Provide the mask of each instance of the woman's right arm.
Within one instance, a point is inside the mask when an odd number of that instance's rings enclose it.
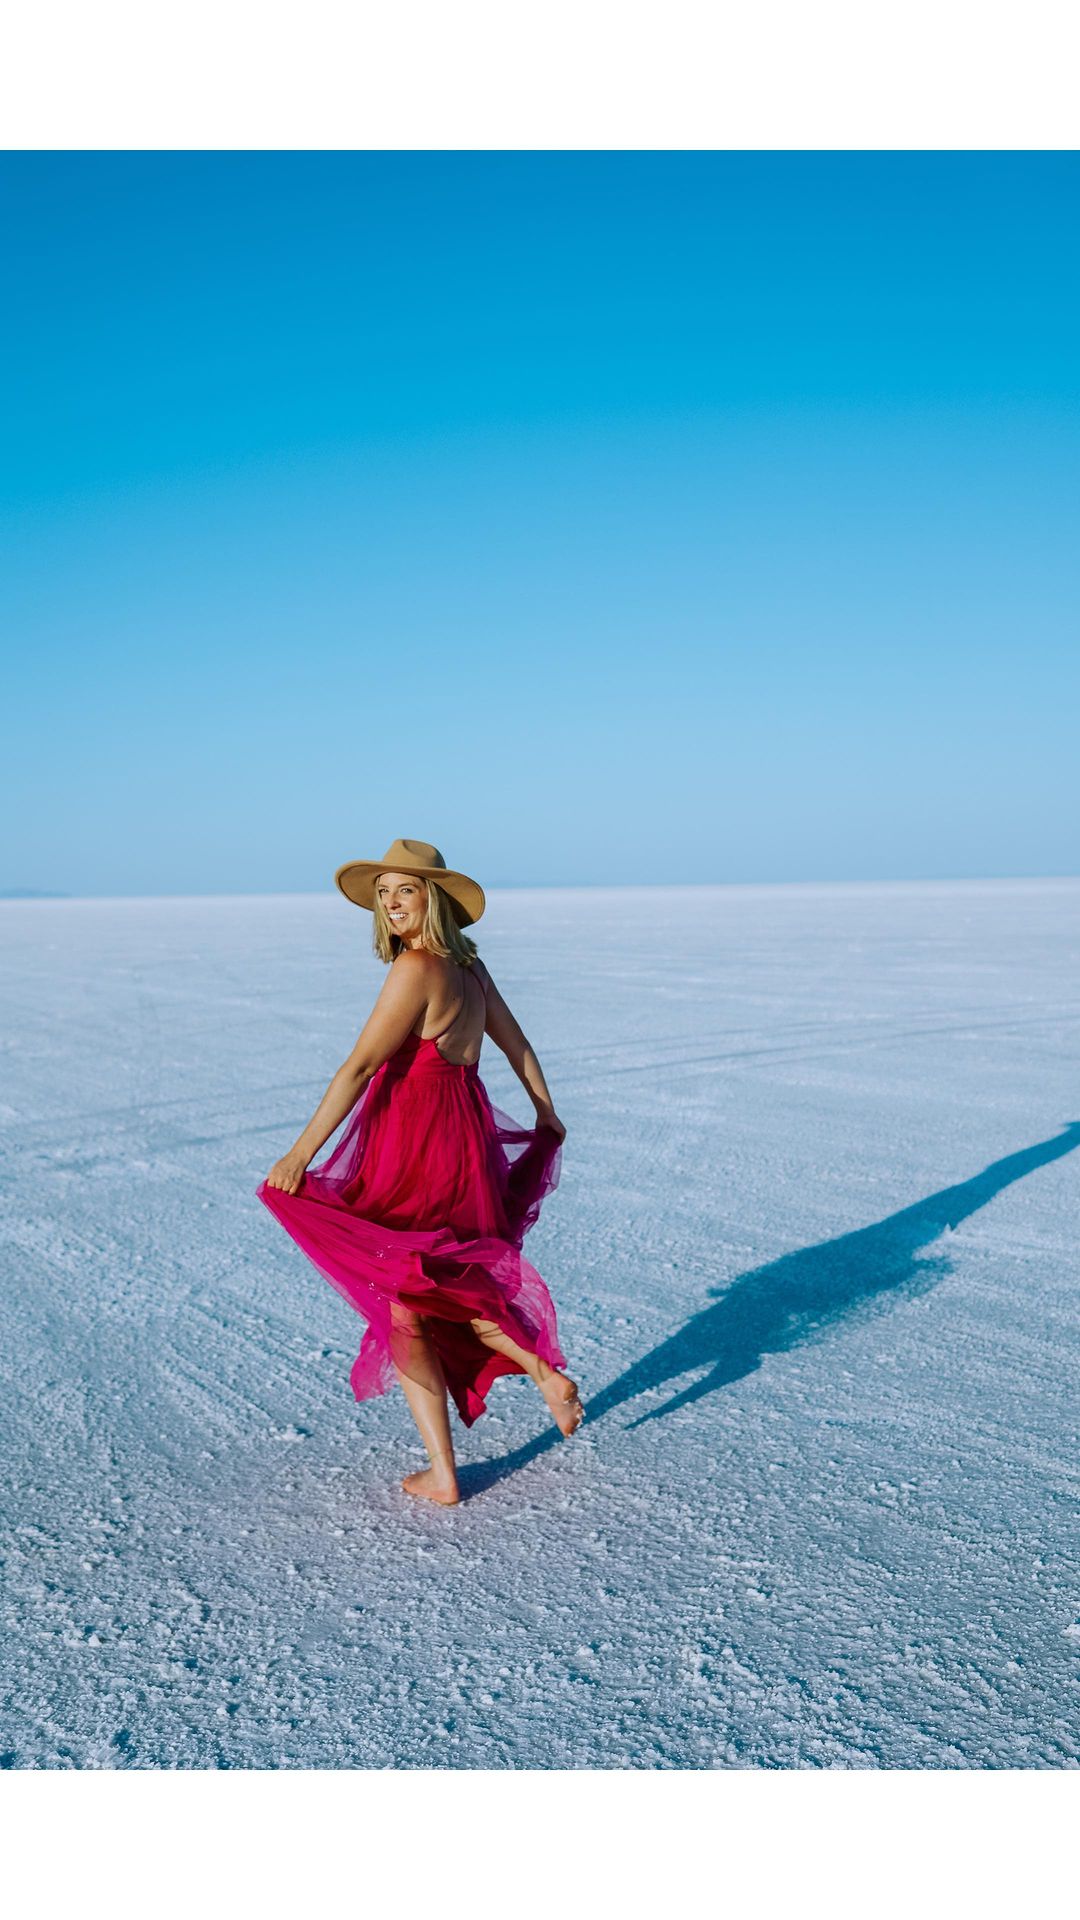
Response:
[[[485,1032],[504,1053],[515,1073],[532,1099],[539,1124],[552,1128],[561,1140],[565,1138],[566,1128],[557,1116],[540,1063],[529,1041],[492,979],[485,965],[487,1010]]]
[[[298,1191],[308,1164],[355,1105],[378,1068],[397,1050],[419,1019],[428,1002],[430,973],[423,954],[407,950],[395,959],[375,1005],[351,1053],[333,1077],[315,1113],[291,1149],[275,1165],[267,1177],[267,1184],[293,1194]]]

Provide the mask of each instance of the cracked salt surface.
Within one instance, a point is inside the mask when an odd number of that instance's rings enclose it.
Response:
[[[78,1767],[1075,1767],[1080,1759],[1076,1288],[1080,883],[702,889],[680,950],[657,937],[655,896],[642,889],[590,894],[587,968],[580,893],[496,893],[478,933],[481,949],[538,1048],[569,1131],[562,1183],[527,1245],[555,1295],[566,1352],[588,1403],[588,1425],[563,1444],[527,1381],[501,1380],[476,1428],[458,1431],[464,1502],[450,1511],[407,1501],[398,1482],[422,1457],[400,1393],[357,1407],[347,1384],[362,1325],[261,1209],[252,1189],[304,1122],[359,1029],[381,980],[357,917],[332,898],[0,902],[0,989],[5,1007],[0,1153],[7,1470],[0,1751],[8,1767]],[[498,1103],[523,1114],[521,1091],[489,1042],[481,1070]]]

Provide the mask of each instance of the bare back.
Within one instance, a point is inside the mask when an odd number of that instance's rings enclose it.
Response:
[[[472,967],[461,967],[452,960],[444,961],[445,998],[431,998],[420,1027],[413,1030],[425,1039],[434,1039],[442,1056],[454,1065],[472,1065],[479,1061],[487,1018],[487,977],[481,962],[476,961]]]

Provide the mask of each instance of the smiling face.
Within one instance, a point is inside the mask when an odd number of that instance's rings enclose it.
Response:
[[[379,875],[376,882],[375,895],[385,911],[392,933],[407,943],[419,938],[424,923],[427,901],[426,883],[418,877],[391,871]]]

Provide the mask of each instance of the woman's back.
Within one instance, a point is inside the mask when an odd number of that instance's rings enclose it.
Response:
[[[472,967],[462,967],[450,959],[439,963],[444,970],[446,992],[444,1004],[434,1007],[430,1001],[420,1028],[415,1030],[422,1039],[434,1040],[440,1054],[453,1065],[473,1065],[479,1060],[486,1024],[486,981],[481,962],[475,961]]]

